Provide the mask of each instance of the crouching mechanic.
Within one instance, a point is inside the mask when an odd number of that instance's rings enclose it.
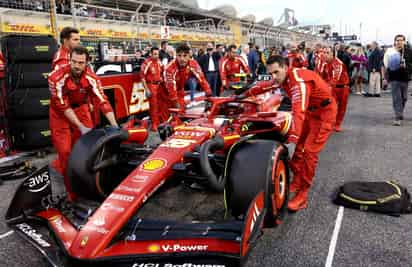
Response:
[[[49,115],[50,119],[50,126],[53,145],[57,151],[60,170],[64,178],[64,182],[69,200],[76,200],[76,194],[71,190],[69,181],[66,172],[68,160],[72,147],[80,136],[90,131],[93,127],[93,123],[89,104],[92,102],[99,104],[100,109],[112,126],[118,127],[112,108],[101,88],[99,78],[87,67],[89,59],[89,55],[87,49],[81,45],[72,49],[71,54],[70,64],[57,69],[50,74],[48,79],[51,94],[50,109]]]
[[[337,115],[336,122],[335,131],[338,132],[342,131],[341,125],[344,119],[346,111],[350,90],[349,85],[350,81],[346,67],[343,62],[336,57],[334,55],[332,47],[325,48],[325,57],[326,63],[325,70],[326,74],[322,76],[326,78],[326,80],[332,87],[337,104]]]
[[[271,56],[267,62],[267,70],[272,76],[273,80],[259,82],[245,93],[242,97],[247,97],[262,93],[277,88],[283,88],[291,99],[292,105],[292,122],[287,134],[288,137],[286,146],[288,147],[290,161],[289,163],[294,175],[293,181],[290,186],[290,191],[298,193],[289,201],[288,208],[293,211],[296,211],[307,207],[307,200],[308,194],[315,172],[318,160],[318,155],[325,145],[335,126],[336,112],[336,103],[330,86],[314,72],[306,69],[288,68],[286,60],[281,56]]]
[[[175,103],[175,106],[183,110],[185,109],[185,103],[184,98],[185,94],[184,87],[187,81],[191,77],[195,77],[198,81],[202,90],[206,93],[206,96],[211,96],[211,90],[209,85],[198,63],[194,59],[190,59],[190,47],[185,44],[179,45],[176,50],[176,59],[171,62],[166,66],[165,73],[165,85],[168,92],[169,98],[172,103]]]

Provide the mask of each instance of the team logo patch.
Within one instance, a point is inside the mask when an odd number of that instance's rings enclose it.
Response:
[[[151,159],[144,162],[142,166],[143,170],[148,171],[154,171],[159,170],[165,167],[166,165],[166,160],[162,159]]]
[[[160,251],[160,246],[156,244],[153,244],[148,246],[148,251],[154,253]]]

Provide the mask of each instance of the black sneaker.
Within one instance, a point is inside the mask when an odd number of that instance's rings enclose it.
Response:
[[[375,94],[374,97],[381,97],[381,95],[379,94]]]

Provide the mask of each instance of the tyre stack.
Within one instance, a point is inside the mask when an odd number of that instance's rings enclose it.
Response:
[[[47,78],[52,69],[52,63],[53,57],[57,50],[57,44],[54,38],[50,36],[32,36],[10,35],[2,38],[2,49],[7,62],[6,69],[6,80],[8,104],[8,109],[9,125],[11,137],[15,149],[29,149],[45,147],[51,145],[49,125],[49,115],[50,95]]]

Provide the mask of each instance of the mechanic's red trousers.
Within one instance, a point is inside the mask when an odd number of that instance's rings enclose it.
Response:
[[[160,84],[150,83],[147,84],[147,85],[151,93],[151,97],[149,99],[149,112],[152,123],[151,129],[156,132],[159,125],[161,121],[162,123],[161,113],[160,109],[161,99],[159,99],[160,91]]]
[[[50,125],[52,142],[56,150],[58,155],[58,159],[52,165],[62,174],[64,178],[64,182],[68,196],[72,200],[76,199],[76,195],[71,188],[69,179],[66,172],[69,157],[73,146],[81,135],[81,134],[78,128],[70,123],[64,115],[57,113],[54,109],[50,109]],[[93,122],[88,103],[73,109],[78,118],[86,127],[93,128]]]
[[[336,124],[336,128],[339,128],[343,122],[347,107],[348,99],[350,92],[350,90],[348,86],[344,86],[346,87],[339,88],[335,88],[333,89],[335,98],[337,103],[337,111]]]
[[[301,135],[298,141],[294,155],[292,159],[289,163],[294,176],[293,177],[299,181],[303,188],[308,188],[311,186],[317,165],[318,161],[318,155],[324,147],[329,137],[334,130],[337,110],[337,107],[334,98],[328,106],[312,111],[307,111]]]

